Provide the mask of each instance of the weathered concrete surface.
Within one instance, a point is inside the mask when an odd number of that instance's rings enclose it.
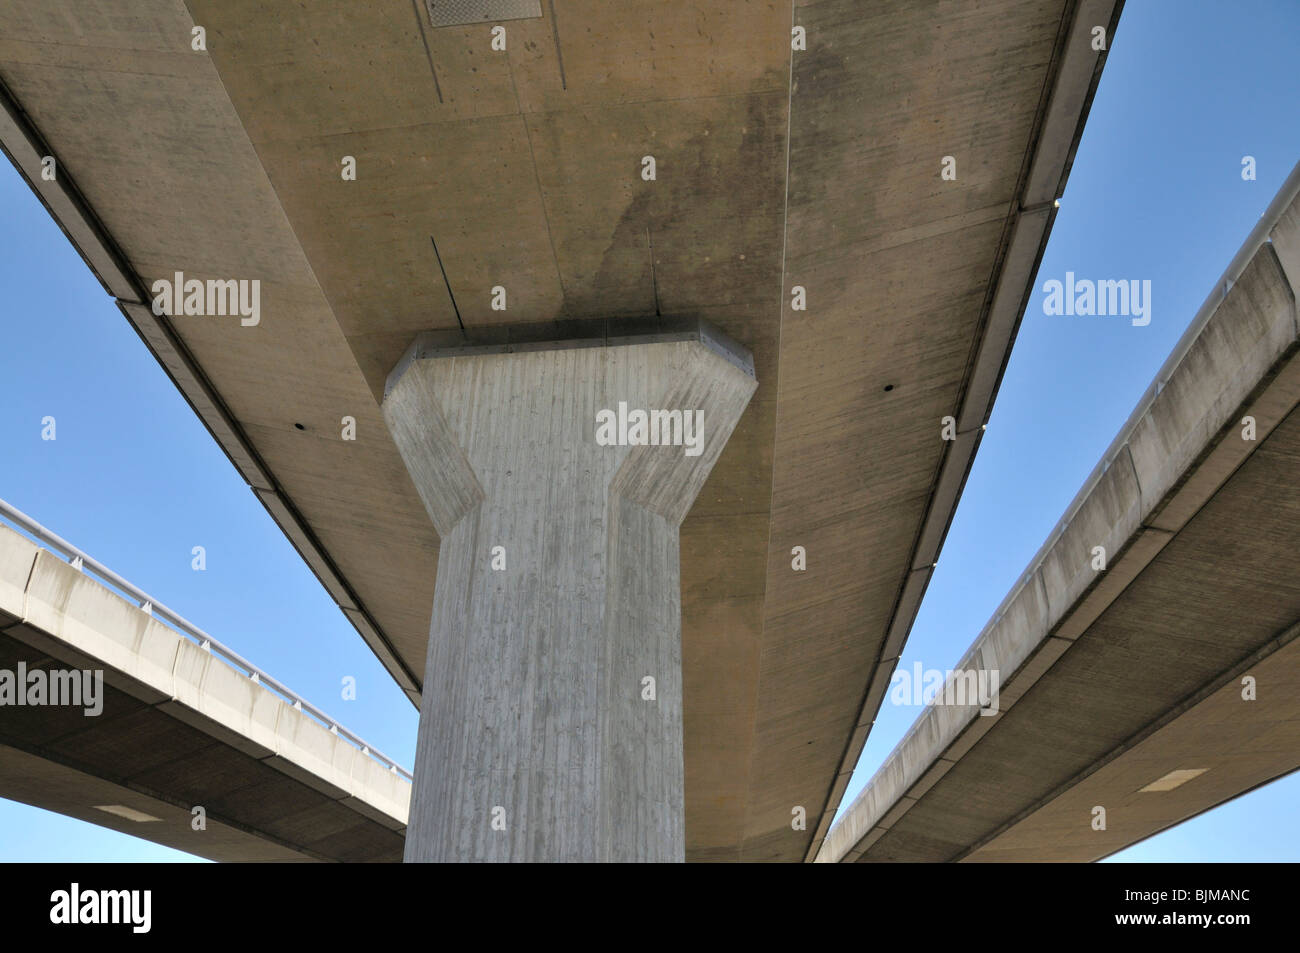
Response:
[[[998,670],[1003,681],[997,716],[979,716],[975,706],[929,706],[834,829],[819,860],[1094,860],[1299,766],[1295,650],[1286,648],[1300,620],[1300,582],[1293,557],[1300,532],[1300,369],[1296,293],[1300,280],[1300,166],[1262,223],[1272,243],[1243,249],[1243,267],[1222,299],[1189,332],[1036,559],[956,669]],[[1206,774],[1166,793],[1138,792],[1171,770],[1207,768]],[[1244,701],[1238,678],[1257,676],[1260,700]],[[1107,807],[1108,830],[1093,831],[1091,810]],[[1108,563],[1102,573],[1092,567],[1094,546],[1104,546]],[[1254,418],[1255,438],[1244,439],[1246,417]]]
[[[1300,767],[1300,645],[1294,628],[1266,646],[1216,686],[1207,687],[1208,694],[1057,795],[968,854],[968,862],[1043,861],[1087,861],[1102,858]],[[1172,790],[1158,793],[1142,789],[1175,770],[1205,769],[1205,773]],[[1095,806],[1106,808],[1106,830],[1095,830],[1080,818],[1092,819]],[[1242,696],[1246,676],[1253,678],[1259,701],[1247,704]]]
[[[415,793],[405,856],[407,861],[683,861],[685,857],[678,529],[757,386],[751,371],[698,339],[550,347],[506,353],[482,353],[471,347],[417,354],[398,368],[382,410],[442,541],[415,770]],[[672,410],[697,422],[672,436],[698,445],[610,446],[597,443],[598,412]],[[646,439],[667,440],[657,425]]]
[[[417,330],[584,318],[704,317],[753,352],[760,387],[681,530],[687,843],[691,860],[800,859],[816,849],[847,782],[915,613],[986,419],[1105,55],[1090,48],[1092,26],[1115,26],[1120,4],[1105,0],[1003,0],[966,6],[931,0],[671,0],[641,5],[555,0],[540,19],[508,22],[508,51],[492,52],[486,26],[433,29],[412,2],[263,4],[244,0],[12,0],[0,10],[0,76],[8,90],[0,140],[301,553],[409,696],[419,703],[439,542],[378,411],[385,375]],[[150,315],[148,283],[177,271],[203,278],[261,278],[263,321]],[[939,441],[938,419],[957,416],[960,440]],[[58,156],[59,180],[41,180],[40,156]],[[807,50],[791,52],[791,24],[807,28]],[[791,572],[792,546],[808,550],[808,571]],[[808,311],[790,309],[792,286],[807,288]],[[357,441],[339,440],[341,417],[356,418]],[[790,829],[796,804],[813,818],[808,831]],[[190,49],[194,25],[207,28],[207,53]],[[494,285],[509,290],[507,311],[490,309]],[[957,180],[939,179],[942,156],[957,159]],[[657,157],[657,179],[640,178],[642,156]],[[343,156],[357,158],[357,180],[341,180]]]
[[[103,670],[105,696],[101,715],[86,715],[83,707],[0,706],[0,797],[19,800],[217,860],[400,860],[411,785],[318,722],[100,583],[6,526],[0,525],[0,668]],[[159,819],[136,824],[95,808],[121,804]],[[204,806],[209,829],[192,830],[192,807]]]

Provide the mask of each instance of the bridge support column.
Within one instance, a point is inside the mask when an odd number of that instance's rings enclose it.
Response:
[[[390,377],[383,408],[387,423],[441,539],[405,854],[410,861],[682,861],[684,853],[679,527],[756,388],[749,354],[695,322],[635,338],[594,337],[527,344],[448,344],[433,334],[419,340]]]

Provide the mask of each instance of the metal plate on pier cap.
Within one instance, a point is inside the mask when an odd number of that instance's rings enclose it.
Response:
[[[436,28],[496,21],[542,17],[540,0],[426,0],[426,5],[432,26]]]

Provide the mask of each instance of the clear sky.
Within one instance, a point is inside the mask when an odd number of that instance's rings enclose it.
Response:
[[[900,666],[945,669],[955,665],[1054,526],[1300,154],[1300,72],[1295,69],[1300,4],[1292,0],[1128,0],[1036,284],[1073,270],[1079,277],[1152,280],[1151,325],[1133,328],[1126,319],[1045,317],[1037,292],[1027,310],[992,419]],[[0,162],[0,354],[0,495],[284,682],[409,768],[412,763],[418,715],[311,574],[18,175]],[[1299,773],[1116,855],[1125,860],[1300,860]],[[181,860],[194,858],[135,838],[0,799],[0,860]],[[918,709],[884,704],[845,799],[848,804],[915,720]],[[191,570],[191,548],[206,547],[207,571]],[[41,419],[56,417],[57,440],[41,440]],[[1254,155],[1258,179],[1242,181],[1241,160]],[[357,679],[357,700],[341,699],[344,676]]]

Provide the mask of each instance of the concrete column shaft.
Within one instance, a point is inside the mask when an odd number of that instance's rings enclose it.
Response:
[[[406,849],[407,861],[680,861],[684,859],[679,526],[756,387],[752,372],[699,339],[587,347],[553,347],[510,353],[437,353],[410,361],[391,384],[383,406],[386,420],[441,539]],[[645,439],[654,439],[649,411],[682,411],[659,440],[681,439],[674,445],[601,445],[607,437],[620,438],[620,403],[629,443],[642,437],[635,411],[647,412]],[[646,678],[654,678],[654,700],[648,700]]]

